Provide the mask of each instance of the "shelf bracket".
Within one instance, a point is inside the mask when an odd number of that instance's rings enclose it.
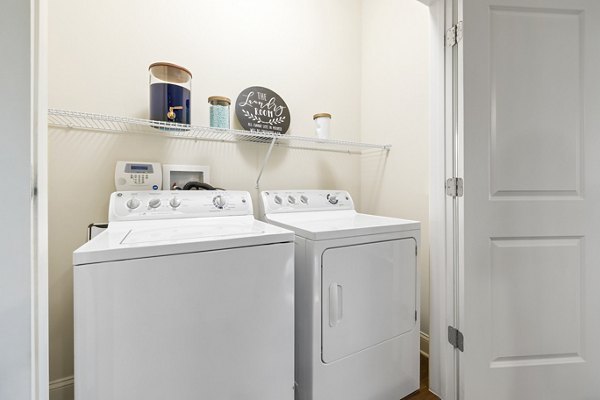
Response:
[[[273,137],[270,144],[267,152],[261,166],[256,182],[256,187],[257,191],[259,189],[260,181],[266,165],[270,157],[272,150],[277,139],[276,137]]]

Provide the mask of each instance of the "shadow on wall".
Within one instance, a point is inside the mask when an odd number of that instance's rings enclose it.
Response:
[[[366,153],[361,157],[362,180],[361,184],[362,204],[362,210],[376,210],[378,206],[377,202],[380,200],[380,193],[382,193],[382,187],[384,183],[384,173],[389,157],[389,152],[385,152],[383,156],[379,153]],[[366,212],[373,212],[371,211],[363,211]]]

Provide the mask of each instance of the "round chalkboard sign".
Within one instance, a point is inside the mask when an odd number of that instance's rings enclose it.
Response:
[[[238,97],[235,106],[235,110],[237,118],[243,128],[250,131],[263,131],[284,134],[288,131],[290,124],[290,111],[283,99],[278,94],[271,90],[263,87],[254,86],[246,89],[241,92]]]

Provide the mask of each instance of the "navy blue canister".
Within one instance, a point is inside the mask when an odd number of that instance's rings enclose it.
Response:
[[[171,63],[163,62],[158,62],[150,65],[149,69],[150,77],[150,119],[157,121],[191,124],[191,81],[192,75],[190,71],[185,68]]]

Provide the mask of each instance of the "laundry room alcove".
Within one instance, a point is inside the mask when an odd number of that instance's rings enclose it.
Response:
[[[421,326],[424,352],[427,345],[429,288],[428,277],[428,181],[429,177],[428,132],[428,64],[429,32],[427,8],[414,0],[266,0],[211,2],[203,0],[182,0],[175,5],[157,0],[79,2],[72,0],[54,0],[48,4],[49,155],[49,307],[51,400],[73,399],[73,307],[72,252],[86,241],[87,227],[91,222],[106,222],[109,196],[114,190],[115,162],[125,160],[211,166],[211,184],[227,189],[248,191],[257,200],[257,177],[262,189],[338,189],[350,192],[360,212],[422,221],[422,246],[418,256],[421,279]],[[289,133],[280,136],[242,131],[231,113],[232,130],[209,129],[209,96],[220,95],[235,99],[242,89],[255,85],[271,88],[284,98],[292,115]],[[171,61],[192,70],[192,125],[186,129],[167,132],[152,128],[148,119],[148,66],[157,61]],[[313,115],[324,112],[333,114],[330,139],[319,139],[315,134]]]

